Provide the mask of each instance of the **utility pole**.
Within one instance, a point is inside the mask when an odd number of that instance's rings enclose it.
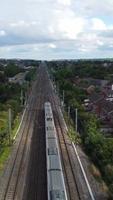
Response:
[[[65,95],[64,97],[65,94],[63,89],[63,108],[64,106],[64,99]]]
[[[56,91],[59,97],[59,84],[57,82],[56,87]]]
[[[76,107],[75,112],[75,129],[77,133],[78,127],[78,111]]]
[[[8,113],[8,128],[9,140],[9,144],[11,144],[11,108],[9,108]]]
[[[61,105],[64,112],[64,89],[63,92],[61,99]]]
[[[70,116],[70,106],[68,106],[68,119]]]
[[[27,90],[25,94],[25,99],[24,104],[26,107],[28,97]]]
[[[21,89],[21,97],[20,98],[21,102],[21,106],[23,106],[23,89]]]
[[[53,79],[53,84],[55,84],[55,79],[53,75],[52,81]]]

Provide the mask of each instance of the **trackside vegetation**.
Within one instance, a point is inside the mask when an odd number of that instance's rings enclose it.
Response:
[[[77,76],[84,77],[102,78],[104,79],[106,75],[110,80],[110,74],[113,70],[113,66],[108,70],[105,68],[104,70],[102,66],[99,69],[98,64],[97,62],[94,68],[94,63],[88,63],[84,61],[82,64],[81,63],[75,63],[74,65],[72,64],[69,68],[69,64],[64,63],[61,67],[58,63],[52,62],[48,63],[48,68],[50,72],[51,76],[51,78],[56,86],[56,89],[59,94],[61,99],[62,99],[64,94],[64,108],[65,112],[69,115],[71,121],[71,125],[69,132],[69,134],[72,140],[81,144],[83,148],[93,162],[98,168],[104,180],[107,184],[109,188],[110,193],[110,197],[112,200],[113,196],[113,138],[108,138],[103,135],[100,131],[100,123],[96,116],[92,113],[86,112],[83,105],[83,100],[87,98],[87,95],[85,90],[72,82],[73,78]],[[71,127],[75,127],[75,111],[76,107],[78,110],[78,130],[80,134],[79,138],[78,135],[74,136],[73,128],[71,128]],[[66,117],[66,120],[69,124],[69,118]],[[70,113],[67,112],[70,107]],[[80,64],[83,65],[80,67]]]
[[[21,118],[22,112],[24,108],[27,98],[31,89],[32,83],[35,80],[37,72],[37,67],[32,67],[26,71],[24,68],[20,68],[19,66],[12,62],[11,62],[5,67],[1,67],[0,65],[0,171],[1,171],[8,156],[11,150],[12,142],[13,142],[13,138],[18,128]],[[12,78],[19,74],[20,73],[25,73],[25,77],[23,79],[21,83],[18,81],[14,81],[16,80],[15,78],[13,82],[8,80]],[[11,110],[11,135],[9,139],[9,124],[8,126],[9,120],[9,107]]]

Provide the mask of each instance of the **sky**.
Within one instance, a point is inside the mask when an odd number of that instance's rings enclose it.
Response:
[[[101,0],[103,1],[95,0],[0,0],[0,58],[11,58],[34,59],[48,60],[55,59],[67,59],[90,58],[113,58],[113,0]]]

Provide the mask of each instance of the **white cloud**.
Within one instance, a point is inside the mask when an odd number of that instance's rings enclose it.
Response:
[[[53,49],[57,48],[56,47],[56,45],[51,43],[48,45],[48,46]]]
[[[7,33],[3,30],[0,30],[0,36],[5,36],[6,34]]]
[[[71,5],[71,0],[57,0],[58,2],[59,3],[65,6],[67,6]]]
[[[34,25],[34,26],[38,24],[38,22],[37,21],[33,21],[29,22],[29,21],[20,20],[20,21],[10,23],[9,25],[12,27],[29,27]]]
[[[10,26],[15,27],[24,27],[22,26],[26,27],[24,26],[29,26],[29,23],[25,23],[25,21],[23,20],[16,22],[10,24]]]
[[[28,57],[32,55],[32,57],[38,56],[37,58],[45,55],[49,57],[57,57],[61,56],[65,57],[67,56],[74,57],[82,55],[93,55],[97,56],[97,51],[98,51],[104,54],[110,55],[113,42],[113,0],[105,0],[101,1],[93,0],[32,0],[21,0],[17,1],[13,0],[5,0],[1,0],[0,13],[0,46],[4,47],[1,55],[5,54],[9,56],[11,55]],[[11,50],[7,51],[7,49],[3,46],[11,46]],[[13,44],[16,46],[12,48]],[[29,46],[32,49],[28,49]]]
[[[98,18],[93,18],[92,21],[92,25],[93,23],[92,28],[92,29],[97,30],[106,30],[107,29],[106,24],[103,22],[104,21]]]
[[[74,3],[73,9],[75,10],[76,8],[76,12],[83,16],[89,16],[87,17],[91,16],[89,17],[94,16],[92,17],[97,16],[102,16],[100,15],[105,16],[105,15],[108,16],[112,16],[113,12],[113,0],[105,0],[101,1],[95,0],[77,0],[75,1],[73,0],[73,5]]]
[[[39,48],[36,46],[34,46],[33,50],[35,51],[39,51]]]
[[[69,39],[76,39],[78,34],[83,31],[84,25],[84,20],[81,18],[66,18],[68,17],[65,18],[60,20],[59,23],[59,27],[58,25],[59,30],[63,36]]]

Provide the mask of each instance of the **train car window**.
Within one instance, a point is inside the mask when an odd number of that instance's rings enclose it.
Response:
[[[49,117],[48,119],[47,117],[47,121],[52,121],[52,118]]]
[[[53,190],[51,191],[50,192],[50,196],[51,200],[57,200],[57,199],[61,200],[65,200],[65,198],[64,191],[58,190]]]
[[[51,117],[52,116],[52,112],[49,111],[45,113],[47,115],[45,116]]]
[[[45,130],[49,131],[53,131],[54,129],[54,127],[52,126],[50,126],[45,128],[47,129]]]
[[[48,155],[58,155],[58,153],[57,148],[48,148]]]

